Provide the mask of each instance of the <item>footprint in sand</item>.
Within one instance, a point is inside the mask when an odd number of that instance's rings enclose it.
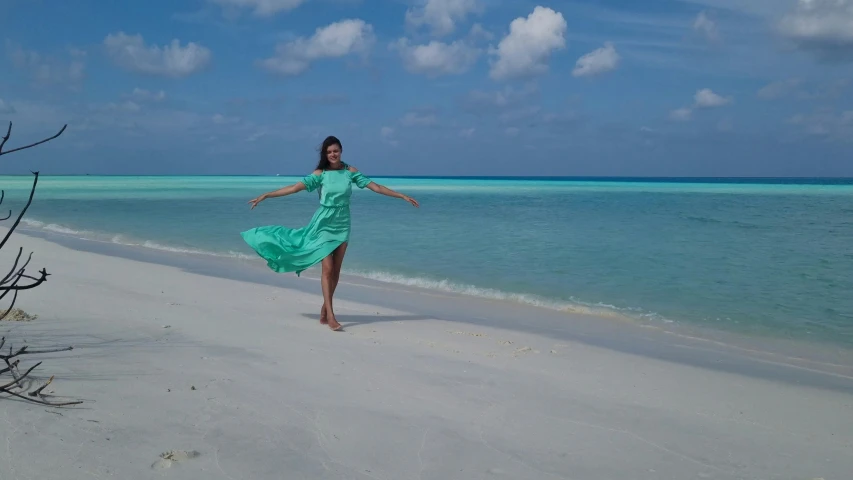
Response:
[[[448,334],[449,333],[456,335],[466,335],[478,337],[485,337],[488,335],[483,333],[478,332],[474,332],[456,331],[448,330]]]
[[[518,357],[522,355],[533,353],[539,353],[539,351],[531,348],[532,347],[527,346],[516,349],[513,353],[513,357]]]
[[[160,460],[152,464],[151,468],[158,469],[166,469],[171,467],[173,463],[179,462],[198,457],[200,453],[196,451],[173,450],[165,452],[160,455]]]

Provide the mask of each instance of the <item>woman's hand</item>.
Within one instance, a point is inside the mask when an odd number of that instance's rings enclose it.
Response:
[[[248,203],[251,204],[251,209],[253,209],[260,203],[264,200],[266,199],[266,194],[263,194],[256,198],[249,201]]]
[[[404,194],[400,193],[381,185],[372,181],[365,187],[368,189],[376,193],[396,198],[399,198],[404,200],[416,207],[419,208],[419,203],[414,199]]]
[[[419,203],[414,199],[405,195],[403,195],[402,198],[417,208],[419,208]]]

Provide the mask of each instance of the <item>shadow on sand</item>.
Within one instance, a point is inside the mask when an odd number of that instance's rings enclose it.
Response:
[[[384,322],[406,321],[413,320],[426,320],[434,317],[418,315],[345,315],[337,315],[337,319],[344,329],[356,326]],[[302,313],[303,317],[319,322],[320,314],[314,314]]]

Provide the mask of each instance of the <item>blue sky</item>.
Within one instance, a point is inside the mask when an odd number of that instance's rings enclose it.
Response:
[[[268,0],[94,1],[0,0],[0,120],[15,122],[10,148],[51,134],[67,122],[64,136],[44,146],[2,158],[0,172],[149,174],[303,174],[313,170],[318,145],[328,133],[342,138],[345,160],[371,175],[853,176],[853,0],[583,0],[579,1],[473,0]]]

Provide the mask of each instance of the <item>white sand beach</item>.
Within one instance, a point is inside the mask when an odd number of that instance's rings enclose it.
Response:
[[[72,345],[75,350],[22,359],[23,368],[43,359],[37,378],[56,377],[47,390],[85,403],[67,408],[44,407],[7,397],[0,398],[0,480],[50,479],[153,478],[200,479],[572,479],[649,480],[726,479],[845,480],[853,473],[853,373],[850,365],[778,358],[762,353],[748,354],[710,342],[697,343],[615,321],[562,314],[563,327],[575,340],[487,323],[491,317],[516,315],[518,324],[532,324],[556,313],[496,302],[466,303],[465,317],[486,319],[482,325],[422,314],[424,304],[458,305],[463,299],[378,288],[358,300],[355,286],[341,284],[336,307],[344,332],[333,332],[316,321],[322,299],[314,278],[288,279],[306,290],[205,275],[169,266],[86,252],[16,233],[4,249],[1,265],[9,265],[20,244],[34,253],[32,266],[50,271],[48,283],[20,295],[17,306],[39,318],[26,322],[0,321],[0,331],[12,344],[39,347]],[[606,347],[604,339],[614,337],[637,352]],[[257,269],[259,279],[275,274]]]

